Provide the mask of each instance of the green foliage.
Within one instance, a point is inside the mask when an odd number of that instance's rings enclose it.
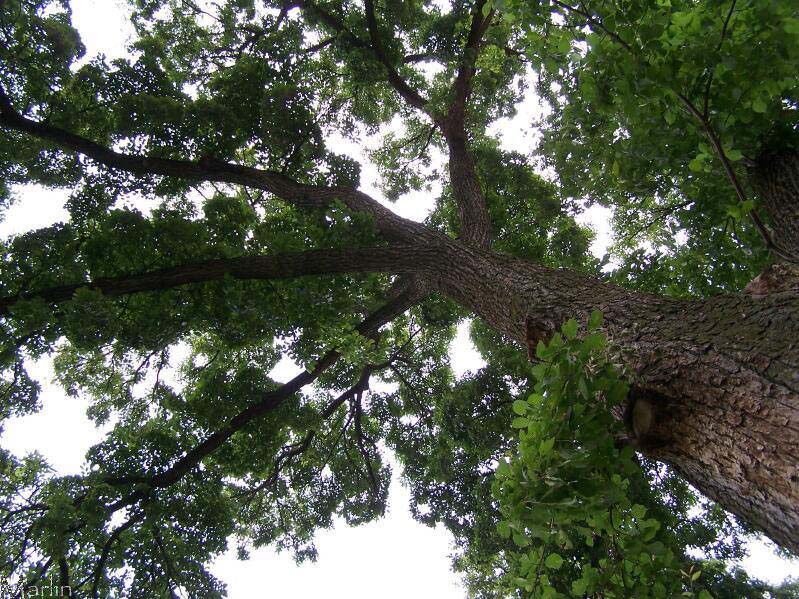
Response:
[[[735,205],[739,203],[706,132],[712,129],[748,194],[746,164],[752,164],[779,130],[796,127],[799,84],[796,72],[798,41],[795,24],[799,15],[793,2],[648,0],[618,4],[543,2],[528,3],[508,0],[499,5],[521,28],[519,45],[540,74],[538,90],[551,106],[539,151],[545,163],[556,171],[563,196],[612,207],[616,240],[610,254],[622,265],[616,281],[672,294],[702,296],[724,290],[738,290],[762,270],[768,260],[752,224]],[[696,273],[685,273],[686,264],[706,262]],[[696,108],[706,123],[691,113],[685,102]]]
[[[354,526],[384,514],[391,473],[383,447],[394,451],[414,499],[412,510],[419,521],[447,526],[456,540],[456,565],[475,596],[713,596],[721,598],[795,596],[795,583],[772,589],[729,567],[742,555],[745,532],[726,512],[700,497],[677,474],[618,445],[619,424],[610,411],[621,408],[627,390],[605,354],[600,318],[593,315],[585,334],[570,320],[548,346],[541,346],[533,373],[526,353],[483,322],[471,323],[472,339],[488,365],[458,379],[449,364],[450,343],[468,311],[435,294],[371,334],[357,332],[357,324],[392,298],[398,278],[374,273],[268,281],[221,280],[117,297],[89,288],[88,282],[206,261],[332,248],[358,248],[385,243],[370,218],[335,200],[323,208],[300,208],[238,186],[124,173],[5,127],[0,132],[0,215],[32,183],[68,192],[68,220],[0,242],[0,298],[23,294],[0,319],[0,422],[39,410],[39,383],[29,373],[31,360],[53,357],[56,379],[69,395],[89,400],[88,415],[107,432],[88,453],[82,473],[61,477],[38,456],[0,455],[0,575],[30,580],[66,565],[83,594],[108,597],[221,597],[226,591],[205,566],[228,547],[276,546],[301,560],[315,558],[314,533],[341,518]],[[704,132],[677,102],[678,92],[702,108],[746,187],[745,165],[765,148],[783,147],[795,134],[799,21],[791,2],[738,1],[734,12],[722,1],[649,0],[592,6],[607,31],[598,31],[559,1],[492,0],[482,12],[498,11],[479,50],[466,119],[468,141],[492,223],[494,250],[511,256],[596,276],[611,263],[610,280],[639,289],[673,296],[702,296],[739,289],[770,260],[745,216],[759,199],[735,200]],[[413,191],[438,194],[426,224],[453,237],[460,235],[458,209],[438,162],[447,144],[439,128],[401,103],[371,45],[362,3],[322,0],[319,10],[248,0],[207,3],[167,0],[131,1],[134,36],[126,58],[85,57],[66,0],[0,1],[0,82],[16,109],[29,118],[139,156],[255,166],[310,186],[360,186],[362,166],[340,149],[370,133],[383,135],[370,152],[390,201]],[[376,19],[387,61],[441,113],[452,98],[452,82],[462,66],[474,3],[389,0],[378,4]],[[528,86],[527,67],[538,72],[538,91],[550,106],[535,162],[531,147],[504,151],[486,127],[512,114]],[[317,379],[239,427],[234,419],[260,408],[282,386],[276,370],[285,356],[309,374],[332,353],[340,358]],[[589,254],[592,232],[574,219],[583,204],[611,206],[616,240],[604,265]],[[77,291],[57,305],[25,294],[64,285]],[[170,481],[153,482],[220,437],[225,439]],[[362,389],[363,373],[385,386]]]
[[[510,569],[505,575],[506,585],[524,590],[524,596],[539,597],[596,596],[671,597],[692,586],[697,577],[691,568],[687,581],[680,575],[677,554],[668,544],[669,535],[661,532],[661,524],[631,493],[631,479],[643,477],[632,447],[617,447],[617,439],[622,437],[619,422],[612,416],[614,409],[622,409],[629,389],[605,357],[605,336],[598,330],[602,316],[595,312],[590,319],[585,338],[577,339],[578,322],[572,319],[547,344],[539,343],[536,356],[541,360],[532,370],[537,381],[534,394],[513,403],[513,427],[520,429],[517,454],[498,463],[494,492],[502,517],[498,527],[499,534],[512,540],[519,549],[508,558]]]
[[[534,393],[513,402],[513,428],[520,429],[517,450],[498,461],[493,491],[501,515],[496,528],[500,536],[513,541],[503,554],[507,565],[500,583],[511,596],[518,593],[526,597],[711,597],[712,582],[703,577],[703,565],[685,555],[685,539],[676,531],[668,528],[658,514],[669,510],[667,495],[651,494],[644,465],[624,439],[623,424],[612,415],[625,407],[628,391],[615,366],[608,362],[605,335],[599,331],[602,321],[601,313],[593,312],[583,335],[578,337],[578,322],[571,318],[548,344],[539,343],[536,354],[539,361],[532,369],[536,381]]]

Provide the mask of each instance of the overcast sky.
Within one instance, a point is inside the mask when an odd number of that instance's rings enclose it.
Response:
[[[340,523],[333,530],[320,532],[316,539],[320,557],[316,563],[297,567],[288,554],[278,554],[268,549],[256,550],[249,561],[238,562],[231,551],[213,563],[213,572],[227,583],[230,599],[272,598],[345,597],[352,599],[431,597],[443,599],[461,599],[466,594],[450,568],[451,537],[445,530],[428,528],[412,520],[408,510],[409,494],[399,483],[395,472],[388,515],[380,521],[352,529]],[[42,397],[43,409],[39,414],[10,420],[0,440],[2,446],[18,454],[38,449],[60,473],[79,472],[86,450],[103,436],[84,415],[89,404],[81,399],[67,398],[60,389],[50,383],[52,370],[49,358],[37,362],[35,370],[44,385]],[[111,59],[125,55],[124,47],[131,33],[120,0],[72,0],[74,22],[87,48],[87,58],[101,52]],[[8,211],[5,222],[0,223],[0,238],[64,220],[64,194],[28,186],[20,190],[20,201]],[[496,124],[491,130],[501,136],[504,147],[526,152],[533,146],[529,123],[538,109],[534,98],[530,97],[522,104],[517,118]],[[752,575],[777,582],[788,575],[799,576],[799,564],[778,559],[764,542],[752,545],[752,556],[742,564]],[[452,349],[452,364],[457,373],[481,367],[481,360],[469,341],[465,326],[461,328]],[[431,194],[410,194],[391,207],[405,217],[421,220],[431,207]],[[581,219],[594,227],[598,235],[592,250],[600,257],[608,243],[607,224],[609,213],[595,207]],[[363,190],[378,197],[375,170],[367,165],[362,174]],[[346,152],[364,162],[363,155],[354,144],[337,138],[336,151]],[[287,381],[294,366],[283,361],[276,378]]]

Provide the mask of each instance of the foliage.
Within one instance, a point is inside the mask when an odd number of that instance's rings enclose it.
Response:
[[[744,188],[748,183],[746,165],[751,166],[781,132],[797,127],[796,100],[799,84],[795,67],[799,59],[799,12],[792,2],[656,0],[611,3],[525,2],[506,0],[494,4],[521,26],[518,44],[540,76],[538,90],[553,109],[542,129],[544,138],[539,150],[544,162],[554,168],[565,196],[613,207],[616,240],[610,254],[622,265],[615,277],[620,282],[640,281],[643,287],[654,292],[703,296],[723,290],[740,289],[768,259],[764,252],[756,250],[758,234],[746,216],[755,205],[751,187],[746,205],[736,194],[710,137],[715,136]],[[721,246],[725,259],[715,259]],[[649,242],[642,252],[642,240]]]
[[[494,249],[503,254],[672,296],[700,296],[739,289],[771,260],[746,216],[759,199],[736,200],[719,161],[726,156],[750,194],[744,166],[781,132],[791,139],[796,115],[797,10],[790,2],[661,0],[603,3],[599,13],[551,1],[388,0],[377,5],[374,25],[363,14],[370,1],[132,0],[129,7],[135,34],[124,59],[86,55],[66,0],[0,0],[0,97],[27,119],[148,160],[184,161],[212,172],[227,163],[260,169],[279,182],[294,181],[297,203],[247,185],[114,167],[13,127],[0,127],[0,214],[34,184],[65,191],[68,220],[0,240],[0,425],[41,408],[32,362],[52,360],[56,380],[70,396],[88,399],[88,416],[106,431],[78,474],[55,473],[39,455],[0,455],[0,575],[34,584],[54,573],[90,597],[221,597],[226,591],[206,565],[226,549],[276,546],[302,560],[315,558],[314,534],[339,518],[354,526],[380,517],[385,510],[391,473],[386,448],[399,460],[418,521],[446,526],[456,540],[455,564],[475,596],[674,596],[683,592],[720,597],[795,596],[795,582],[774,590],[730,566],[743,555],[747,530],[718,506],[698,496],[676,473],[618,446],[619,425],[608,410],[619,409],[626,389],[606,354],[597,316],[580,339],[573,320],[540,353],[532,374],[526,351],[480,320],[471,322],[472,339],[488,364],[457,378],[449,365],[450,344],[469,311],[405,278],[374,272],[247,281],[230,272],[213,280],[125,294],[103,293],[94,283],[194,265],[298,253],[386,247],[377,220],[347,206],[345,194],[361,185],[362,165],[344,151],[346,144],[377,140],[370,154],[390,202],[411,193],[432,208],[424,225],[454,239],[462,234],[457,197],[441,163],[450,142],[436,119],[453,100],[453,81],[474,60],[463,133],[493,228]],[[533,88],[532,67],[551,112],[540,125],[539,164],[527,147],[508,151],[489,130]],[[589,253],[594,234],[575,217],[590,202],[613,208],[615,243],[604,263]],[[428,99],[429,114],[410,109],[387,76],[391,70]],[[699,122],[681,107],[679,94],[698,107],[723,145],[719,155]],[[492,17],[480,47],[467,48],[473,17]],[[370,329],[362,323],[413,291],[413,300]],[[286,357],[299,367],[289,383],[279,374]],[[36,297],[39,290],[66,290],[63,302]],[[326,202],[302,204],[317,187],[325,186]]]
[[[618,597],[671,597],[693,589],[702,572],[691,567],[681,574],[677,539],[639,502],[635,490],[645,488],[644,474],[630,445],[619,448],[616,440],[623,437],[622,425],[612,417],[613,410],[623,409],[628,389],[605,356],[606,337],[597,330],[601,324],[601,314],[595,311],[588,324],[586,337],[577,339],[578,321],[570,319],[546,346],[540,341],[536,356],[541,360],[534,368],[536,391],[525,400],[515,400],[513,427],[520,429],[517,453],[499,462],[493,491],[503,518],[497,527],[501,536],[512,539],[519,549],[507,557],[510,569],[503,575],[510,590],[519,589],[531,597],[587,596]],[[710,597],[704,589],[697,596]]]

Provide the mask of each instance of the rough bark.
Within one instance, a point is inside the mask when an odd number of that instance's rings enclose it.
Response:
[[[533,327],[545,337],[570,316],[586,318],[593,308],[604,312],[606,331],[628,370],[636,398],[643,398],[654,407],[653,421],[638,445],[649,456],[669,463],[701,491],[784,547],[799,553],[799,293],[791,291],[764,296],[728,295],[697,301],[682,301],[629,291],[563,270],[554,270],[470,248],[450,246],[439,269],[438,288],[458,302],[470,308],[512,338],[525,344]]]
[[[480,248],[486,249],[490,247],[491,239],[491,223],[484,195],[477,176],[474,161],[468,149],[465,129],[449,126],[445,131],[445,136],[449,151],[449,169],[452,192],[459,209],[460,231],[460,237],[465,244]]]
[[[753,172],[753,179],[764,209],[769,215],[776,243],[799,260],[799,153],[794,152],[782,153],[769,152],[759,157]]]
[[[462,62],[452,86],[452,98],[446,116],[434,119],[443,133],[447,143],[449,156],[449,171],[453,197],[459,209],[460,237],[465,244],[484,249],[489,249],[491,242],[491,226],[490,217],[484,195],[476,171],[474,160],[468,146],[468,135],[466,129],[466,115],[473,79],[476,73],[476,62],[484,35],[494,15],[493,8],[487,15],[483,15],[484,0],[478,0],[472,10],[472,19],[462,58]]]

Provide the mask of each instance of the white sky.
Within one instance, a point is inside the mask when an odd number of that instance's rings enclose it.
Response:
[[[232,551],[215,561],[211,570],[227,584],[230,599],[326,597],[355,599],[433,597],[444,599],[462,598],[466,595],[450,567],[450,534],[442,528],[432,529],[413,521],[408,510],[409,494],[398,482],[395,469],[388,513],[383,520],[352,529],[341,523],[317,536],[319,561],[296,567],[289,554],[277,554],[269,548],[251,552],[251,560],[239,562]],[[53,369],[49,359],[42,359],[34,367],[44,385],[42,397],[43,409],[39,414],[10,420],[0,440],[1,445],[18,454],[36,450],[43,454],[60,473],[79,472],[86,450],[103,436],[84,415],[89,402],[69,397],[49,381]],[[103,52],[109,58],[125,56],[124,45],[131,37],[121,0],[73,0],[73,19],[87,48],[87,57]],[[62,194],[29,186],[19,189],[21,200],[8,211],[5,222],[0,223],[0,238],[67,219]],[[519,116],[495,124],[491,130],[501,136],[505,148],[525,152],[532,147],[533,136],[528,124],[540,110],[534,97],[528,97],[520,106]],[[799,576],[799,564],[778,559],[764,542],[750,544],[752,555],[742,564],[752,575],[775,582],[789,575]],[[469,341],[466,326],[461,327],[451,350],[452,367],[458,374],[481,367],[482,361]],[[429,210],[434,192],[410,194],[391,206],[398,214],[420,221]],[[591,250],[600,257],[609,243],[608,212],[596,206],[579,219],[595,228],[598,237]],[[363,190],[379,198],[376,169],[366,164],[361,177]],[[336,139],[336,149],[364,161],[361,149],[346,140]],[[281,375],[288,377],[291,366],[286,364]]]

